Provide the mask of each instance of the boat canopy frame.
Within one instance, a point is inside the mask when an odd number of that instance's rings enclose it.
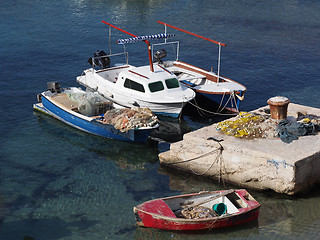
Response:
[[[118,27],[107,22],[103,20],[101,21],[109,26],[109,40],[111,44],[111,27],[116,29],[133,37],[134,38],[124,39],[120,39],[116,42],[119,44],[121,44],[125,46],[126,43],[130,43],[140,41],[144,41],[147,45],[149,59],[150,71],[153,72],[154,72],[153,64],[152,60],[150,40],[155,39],[165,38],[165,39],[169,37],[174,36],[174,34],[159,34],[153,35],[139,36],[131,33]],[[111,52],[111,46],[110,48],[110,54]]]
[[[180,43],[179,41],[175,41],[167,42],[166,41],[163,43],[156,43],[151,45],[151,48],[152,56],[154,56],[154,46],[169,45],[169,44],[173,45],[175,44],[177,45],[176,50],[176,61],[178,61],[179,57],[179,53]]]
[[[156,21],[160,24],[164,25],[165,27],[165,34],[167,34],[167,27],[169,27],[185,33],[192,35],[210,42],[217,44],[219,46],[218,55],[218,70],[217,68],[218,82],[220,78],[220,74],[221,56],[221,46],[226,46],[226,44],[218,41],[212,40],[214,39],[207,38],[202,36],[188,31],[174,26],[163,22],[161,21]],[[165,42],[166,44],[166,40],[165,38]]]

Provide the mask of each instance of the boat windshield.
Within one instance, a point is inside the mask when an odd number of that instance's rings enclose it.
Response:
[[[178,80],[176,78],[172,78],[170,79],[166,79],[165,82],[168,89],[177,88],[180,86]]]
[[[134,90],[141,92],[145,92],[145,90],[142,84],[136,82],[127,78],[124,83],[124,87]]]
[[[150,92],[154,93],[152,92],[156,92],[164,90],[164,86],[162,82],[161,81],[157,81],[157,82],[150,83],[148,84],[150,91]]]

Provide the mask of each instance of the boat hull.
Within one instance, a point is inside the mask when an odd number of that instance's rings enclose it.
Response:
[[[134,207],[133,211],[134,211],[138,226],[148,227],[169,230],[199,230],[221,228],[233,226],[253,221],[257,219],[259,215],[260,204],[252,198],[250,194],[244,189],[238,190],[231,190],[231,192],[227,193],[228,191],[217,192],[211,192],[214,195],[207,195],[207,199],[214,198],[209,196],[218,195],[217,198],[221,197],[224,192],[227,194],[236,194],[238,201],[245,205],[245,207],[241,206],[235,211],[230,207],[230,213],[214,217],[191,219],[181,217],[177,217],[169,205],[177,205],[182,205],[181,198],[184,201],[195,201],[196,198],[202,197],[202,194],[209,194],[207,193],[200,193],[183,195],[159,199],[151,200]],[[227,204],[228,200],[220,200]]]
[[[207,92],[199,90],[191,86],[191,84],[185,81],[181,82],[181,83],[193,90],[196,94],[195,101],[194,100],[195,106],[200,108],[200,110],[203,109],[205,113],[217,113],[226,110],[230,112],[237,113],[239,112],[241,100],[240,99],[243,95],[245,94],[241,91],[234,93],[237,94],[240,98],[239,98],[232,92],[217,93],[211,92]]]
[[[79,114],[73,114],[63,109],[55,104],[46,97],[42,95],[42,107],[39,103],[36,107],[41,111],[44,112],[65,123],[73,127],[86,132],[103,137],[125,141],[133,142],[137,142],[144,143],[148,138],[150,134],[153,129],[131,129],[122,133],[120,130],[114,128],[114,126],[106,124],[102,124],[98,122],[87,117],[83,116]]]
[[[148,108],[157,115],[168,116],[174,118],[178,118],[181,113],[184,106],[195,97],[195,93],[185,86],[182,86],[176,89],[166,89],[166,91],[161,91],[150,94],[147,90],[145,94],[141,94],[123,87],[124,84],[120,84],[121,79],[118,79],[116,83],[110,82],[106,76],[101,73],[106,73],[110,74],[114,71],[120,70],[111,68],[103,71],[90,70],[86,70],[84,75],[77,77],[77,82],[80,84],[97,92],[109,100],[114,102],[119,105],[131,108],[133,107]],[[148,89],[146,85],[145,89]]]
[[[202,221],[199,220],[187,221],[188,219],[185,221],[179,221],[175,219],[162,219],[157,217],[150,214],[137,211],[138,216],[142,221],[137,225],[144,227],[156,228],[160,229],[171,230],[197,230],[212,229],[229,227],[242,224],[253,221],[257,219],[259,215],[259,209],[253,209],[253,210],[227,218],[215,219],[210,219]]]

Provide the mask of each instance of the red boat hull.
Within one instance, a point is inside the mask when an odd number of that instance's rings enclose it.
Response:
[[[142,220],[141,224],[137,224],[141,226],[154,228],[170,230],[197,230],[210,229],[228,227],[237,225],[249,222],[257,219],[259,214],[259,209],[254,209],[245,213],[234,216],[229,218],[213,219],[201,220],[203,221],[197,220],[181,221],[165,219],[161,219],[153,217],[152,215],[137,211],[137,213]]]
[[[193,219],[177,218],[172,211],[164,202],[161,198],[144,203],[134,208],[135,216],[136,214],[137,225],[147,227],[170,230],[196,230],[211,229],[228,227],[237,225],[245,223],[256,220],[258,218],[260,205],[257,201],[247,201],[249,207],[245,208],[240,208],[238,213],[234,214],[227,215],[223,215],[219,217],[215,217],[199,219]],[[237,190],[237,193],[242,197],[245,190]]]

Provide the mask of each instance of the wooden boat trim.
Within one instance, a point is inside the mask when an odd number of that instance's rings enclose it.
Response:
[[[217,77],[213,75],[209,74],[208,73],[207,71],[201,68],[193,66],[193,65],[188,64],[184,62],[179,61],[175,61],[177,62],[174,62],[174,66],[179,67],[183,69],[190,70],[188,71],[194,72],[205,76],[203,77],[207,77],[205,78],[210,81],[217,82]],[[226,80],[221,79],[224,81]]]
[[[129,70],[129,72],[137,75],[144,78],[148,79],[150,78],[139,73],[135,72],[131,70]]]
[[[189,70],[189,71],[197,73],[205,76],[207,80],[213,81],[217,83],[219,83],[217,80],[218,77],[214,74],[210,74],[210,72],[206,71],[206,70],[181,61],[176,61],[172,64],[174,64],[174,66],[179,67],[183,69]],[[227,81],[233,82],[240,85],[246,89],[246,87],[236,81],[221,75],[219,75],[220,83],[222,82],[229,82]],[[242,91],[245,92],[246,90]]]

